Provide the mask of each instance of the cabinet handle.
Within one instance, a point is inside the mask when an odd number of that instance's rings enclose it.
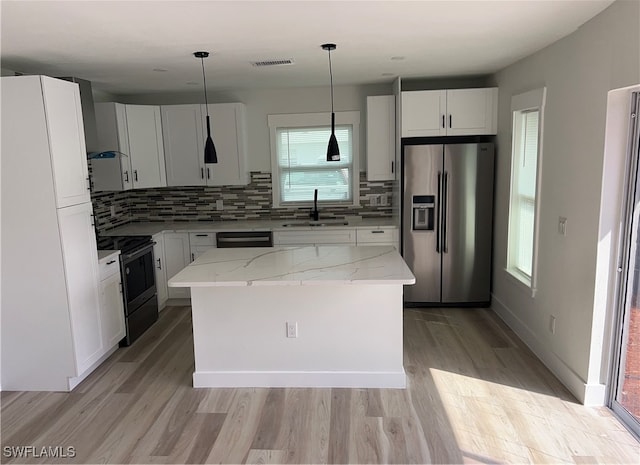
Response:
[[[191,253],[191,261],[194,261],[195,260],[194,253]]]
[[[137,170],[134,170],[134,181],[137,182],[138,182],[138,179]]]
[[[107,262],[106,265],[110,265],[116,262],[116,260],[111,260]]]
[[[201,179],[204,179],[204,168],[201,168]]]
[[[449,118],[449,128],[452,128],[452,116],[450,113]]]
[[[90,220],[91,226],[95,227],[95,216],[96,215],[92,214],[90,216],[91,219]]]
[[[194,236],[199,237],[208,237],[208,234],[197,234]]]
[[[207,179],[210,179],[210,168],[205,169],[207,170]]]
[[[445,128],[445,116],[443,113],[442,118],[442,128]]]
[[[370,232],[373,234],[382,234],[385,232],[382,230],[374,230]]]
[[[128,170],[125,170],[124,172],[125,178],[125,182],[128,183],[129,183],[129,177]]]
[[[394,171],[394,161],[391,161],[391,172],[393,175]]]
[[[162,270],[161,261],[161,259],[159,258],[155,261],[157,261],[157,268],[161,270]]]
[[[91,184],[90,177],[88,177],[86,178],[87,184],[87,190],[91,191]]]

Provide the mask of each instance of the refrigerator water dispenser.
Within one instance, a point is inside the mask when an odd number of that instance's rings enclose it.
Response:
[[[435,200],[435,196],[431,195],[419,195],[417,196],[413,196],[412,200],[413,218],[413,230],[419,230],[434,231]]]

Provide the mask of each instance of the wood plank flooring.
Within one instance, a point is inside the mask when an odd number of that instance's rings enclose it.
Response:
[[[382,463],[607,463],[640,463],[640,445],[605,408],[582,407],[490,309],[404,309],[405,370],[408,376],[408,389],[192,389],[193,350],[189,307],[170,307],[161,313],[160,321],[131,347],[120,349],[72,393],[2,392],[1,401],[2,463]],[[8,446],[63,447],[74,447],[76,457],[6,457]]]

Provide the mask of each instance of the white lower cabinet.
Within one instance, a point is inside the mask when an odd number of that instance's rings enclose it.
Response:
[[[321,231],[303,231],[299,230],[295,231],[273,231],[274,245],[280,245],[284,246],[291,245],[356,245],[356,233],[355,229],[343,228],[337,229],[324,229]]]
[[[216,247],[216,232],[192,232],[189,237],[190,245],[190,257],[192,262],[202,254],[208,250]]]
[[[108,350],[119,344],[120,340],[125,337],[125,329],[124,310],[122,290],[122,283],[118,257],[118,253],[115,254],[105,259],[104,263],[100,262],[100,318],[102,333],[102,338],[104,346]]]
[[[375,228],[357,229],[356,234],[356,242],[358,246],[375,245],[392,245],[398,249],[398,244],[399,236],[397,227],[377,227]]]
[[[164,238],[164,234],[161,232],[152,236],[152,240],[154,241],[154,245],[153,249],[155,264],[155,276],[157,293],[158,307],[161,311],[165,306],[168,299],[168,290],[167,281],[168,281],[166,269]]]
[[[170,279],[187,266],[190,262],[190,256],[189,233],[172,233],[166,232],[163,237],[164,241],[164,250],[166,270],[166,280]],[[190,298],[190,292],[189,288],[168,288],[168,298]]]

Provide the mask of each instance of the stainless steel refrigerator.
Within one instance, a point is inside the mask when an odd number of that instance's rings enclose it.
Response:
[[[424,144],[414,145],[404,142],[403,147],[402,241],[402,252],[404,259],[416,277],[415,285],[404,287],[404,299],[407,304],[428,305],[487,305],[490,301],[492,246],[493,179],[494,165],[494,144],[488,143]]]

